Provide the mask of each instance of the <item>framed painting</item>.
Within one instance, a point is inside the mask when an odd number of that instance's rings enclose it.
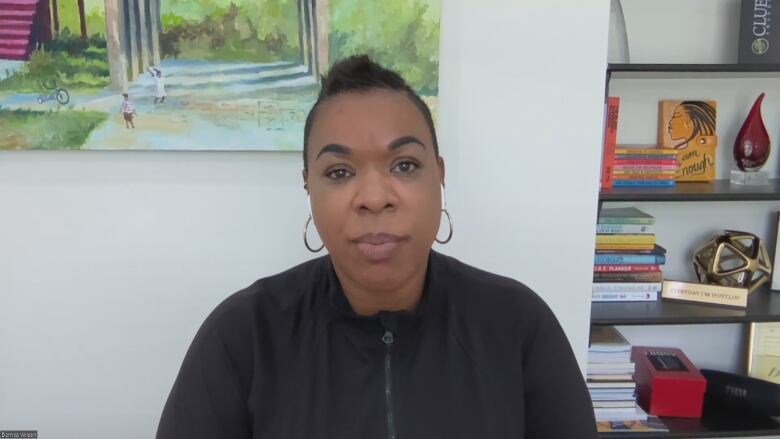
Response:
[[[304,120],[318,93],[320,77],[335,60],[357,53],[367,53],[384,66],[400,72],[435,111],[438,91],[438,56],[440,0],[388,0],[380,2],[353,0],[0,0],[0,91],[0,149],[199,150],[301,150]]]

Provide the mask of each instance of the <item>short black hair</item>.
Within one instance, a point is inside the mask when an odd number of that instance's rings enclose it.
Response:
[[[322,86],[317,99],[308,114],[305,122],[304,133],[303,158],[304,170],[308,169],[307,155],[309,138],[317,109],[322,103],[335,96],[350,92],[366,92],[374,90],[389,90],[404,93],[422,114],[430,130],[433,142],[435,157],[439,157],[437,138],[432,116],[429,107],[398,73],[383,67],[374,61],[366,54],[349,57],[336,62],[322,79]]]

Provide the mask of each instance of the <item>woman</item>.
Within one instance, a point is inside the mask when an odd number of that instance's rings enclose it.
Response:
[[[310,198],[311,213],[305,225],[314,223],[329,254],[258,282],[226,299],[204,322],[187,353],[164,410],[156,438],[229,438],[596,438],[595,424],[588,394],[569,345],[555,317],[537,295],[514,280],[484,272],[431,250],[439,226],[442,203],[445,170],[428,106],[398,76],[362,56],[345,59],[332,67],[305,124],[303,181]],[[451,236],[450,221],[443,235]]]
[[[671,140],[681,141],[675,145],[673,149],[683,149],[688,147],[690,141],[694,141],[702,136],[714,136],[716,131],[716,111],[714,107],[708,103],[703,101],[682,101],[675,109],[668,123],[668,132]]]

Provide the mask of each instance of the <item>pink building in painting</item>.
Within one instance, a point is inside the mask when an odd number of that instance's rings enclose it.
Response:
[[[50,41],[52,37],[50,13],[48,0],[0,0],[0,59],[13,60],[27,60],[35,46]]]

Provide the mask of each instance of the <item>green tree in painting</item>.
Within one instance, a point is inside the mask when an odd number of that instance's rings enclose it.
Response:
[[[330,21],[331,31],[329,49],[329,57],[331,62],[356,53],[368,53],[378,62],[400,73],[422,95],[437,95],[438,88],[439,0],[399,0],[377,1],[353,0],[329,0]]]
[[[161,44],[164,57],[221,61],[246,61],[257,62],[296,61],[299,56],[298,21],[298,5],[296,0],[216,0],[210,1],[170,0],[163,3],[162,18],[163,32],[161,36]]]

